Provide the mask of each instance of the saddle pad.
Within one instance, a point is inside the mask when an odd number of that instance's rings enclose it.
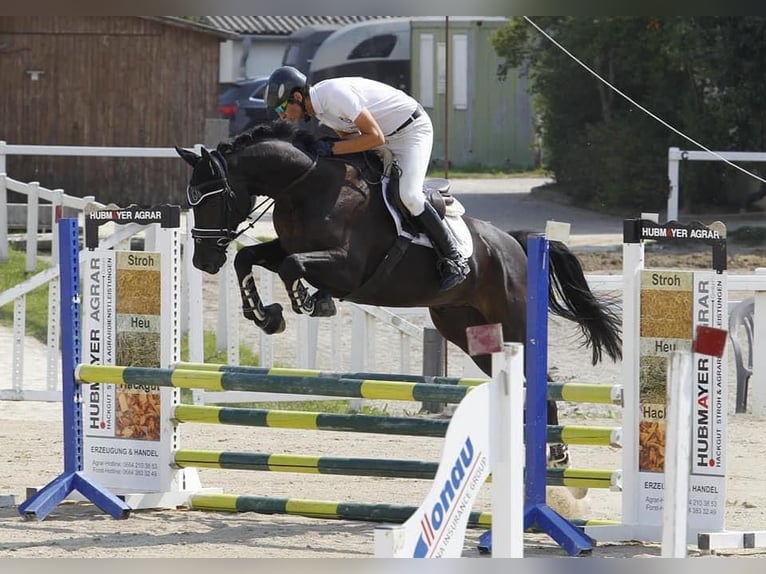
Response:
[[[472,255],[473,247],[471,234],[461,216],[465,213],[465,209],[453,195],[453,203],[447,207],[446,215],[444,219],[453,237],[456,241],[458,250],[462,256],[467,258]],[[433,247],[427,236],[423,232],[415,236],[402,229],[401,217],[398,211],[394,209],[388,200],[386,191],[389,179],[388,177],[384,177],[382,183],[383,198],[390,214],[395,223],[398,235],[413,239],[413,243],[428,247]]]

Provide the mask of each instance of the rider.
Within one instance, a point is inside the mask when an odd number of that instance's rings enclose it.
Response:
[[[401,171],[399,186],[402,203],[423,228],[434,246],[438,256],[437,267],[441,277],[440,290],[447,290],[463,282],[469,271],[467,260],[459,253],[453,236],[430,202],[426,201],[422,189],[430,159],[433,142],[433,128],[430,118],[417,101],[402,91],[386,84],[362,77],[343,77],[327,79],[314,85],[308,84],[305,75],[292,66],[282,66],[270,75],[265,97],[267,106],[275,109],[281,118],[292,122],[307,121],[312,117],[336,131],[341,139],[337,141],[320,140],[318,150],[319,155],[325,156],[346,154],[387,147],[396,159]]]

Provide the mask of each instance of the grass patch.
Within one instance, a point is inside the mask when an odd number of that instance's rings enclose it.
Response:
[[[218,350],[217,347],[216,337],[214,332],[205,332],[203,335],[203,363],[228,364],[228,359],[226,350]],[[251,366],[255,366],[260,365],[259,356],[251,351],[248,347],[240,346],[239,350],[240,360],[240,365]],[[189,357],[188,336],[183,336],[181,342],[181,348],[180,352],[182,361],[190,361]]]
[[[48,310],[48,283],[26,294],[26,307],[25,328],[26,334],[43,342],[47,341],[48,324],[47,320]],[[34,274],[25,272],[26,262],[26,253],[10,247],[8,261],[0,263],[0,292],[3,292],[23,282],[35,274],[48,268],[49,264],[42,260],[37,260]],[[12,302],[0,308],[0,324],[11,328],[13,324],[13,314],[14,304]]]

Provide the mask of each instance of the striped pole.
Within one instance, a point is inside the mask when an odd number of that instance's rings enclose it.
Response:
[[[623,390],[622,385],[574,383],[548,382],[548,399],[551,400],[579,403],[608,404],[623,405]]]
[[[438,468],[439,463],[397,459],[357,458],[246,452],[236,452],[201,450],[177,450],[174,456],[175,464],[180,467],[209,468],[314,474],[343,475],[432,480]],[[547,468],[547,485],[586,488],[603,488],[617,490],[621,489],[621,477],[619,471],[578,468]]]
[[[296,515],[324,519],[338,519],[373,522],[403,523],[419,508],[418,507],[384,504],[349,503],[303,499],[295,499],[241,495],[210,494],[212,495],[193,495],[190,499],[190,507],[195,510],[234,512],[252,512],[264,514],[279,514]],[[490,528],[492,513],[474,511],[469,514],[468,526],[472,528]],[[620,523],[612,520],[582,520],[572,519],[572,523],[579,527],[613,525]]]
[[[412,401],[433,401],[458,404],[472,387],[373,380],[335,379],[319,377],[289,378],[252,374],[186,370],[80,364],[76,370],[76,378],[82,383],[128,385],[141,388],[154,386],[199,389],[217,391],[225,390],[320,395],[336,397]]]
[[[241,366],[209,363],[178,362],[174,367],[179,370],[190,370],[267,375],[305,378],[309,377],[355,379],[369,379],[399,382],[407,382],[441,384],[461,386],[476,386],[488,382],[490,378],[464,378],[441,376],[432,376],[409,374],[386,374],[366,372],[334,372],[311,369],[302,369],[275,367]]]
[[[444,437],[449,424],[449,420],[384,416],[339,414],[315,412],[188,405],[179,405],[175,408],[174,420],[186,423],[221,424],[261,427],[369,433],[415,436]],[[612,427],[569,425],[549,425],[547,431],[547,442],[554,443],[612,446],[619,447],[621,442],[621,429]]]
[[[276,368],[249,366],[240,366],[206,363],[179,362],[174,369],[229,373],[250,374],[273,377],[275,381],[307,380],[311,378],[367,380],[436,384],[471,387],[487,382],[487,379],[475,378],[463,378],[439,376],[429,376],[410,374],[389,374],[358,372],[335,373],[326,371],[308,369]],[[622,385],[548,382],[548,396],[549,400],[585,403],[622,405]]]
[[[126,385],[176,387],[220,391],[228,390],[296,394],[315,394],[335,397],[458,403],[475,384],[439,384],[416,381],[424,378],[403,374],[408,380],[401,380],[341,378],[311,374],[307,375],[258,372],[259,368],[249,367],[242,371],[229,367],[224,370],[194,370],[183,368],[165,369],[79,364],[76,371],[76,377],[80,382]],[[622,404],[622,388],[618,385],[583,384],[575,383],[548,383],[548,395],[551,400],[612,404]],[[292,369],[261,369],[265,371],[299,371]],[[455,379],[465,381],[482,381],[478,379]]]

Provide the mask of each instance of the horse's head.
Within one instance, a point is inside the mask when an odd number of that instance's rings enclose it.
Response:
[[[273,199],[295,193],[300,184],[304,185],[317,164],[316,141],[312,135],[285,121],[277,121],[266,124],[261,124],[229,141],[220,143],[214,151],[202,150],[202,155],[176,147],[177,154],[194,168],[187,189],[188,204],[193,210],[195,225],[190,231],[195,241],[193,263],[195,267],[212,274],[216,273],[226,261],[226,246],[238,236],[237,227],[249,214],[252,200],[256,196],[266,196]]]
[[[232,188],[228,179],[226,160],[218,151],[209,152],[202,147],[202,155],[176,147],[177,154],[194,168],[187,188],[187,200],[194,213],[194,226],[189,230],[195,242],[193,261],[194,267],[211,274],[216,274],[226,261],[226,249],[229,243],[238,236],[237,227],[247,217],[250,207],[250,196],[246,193],[237,194]]]

